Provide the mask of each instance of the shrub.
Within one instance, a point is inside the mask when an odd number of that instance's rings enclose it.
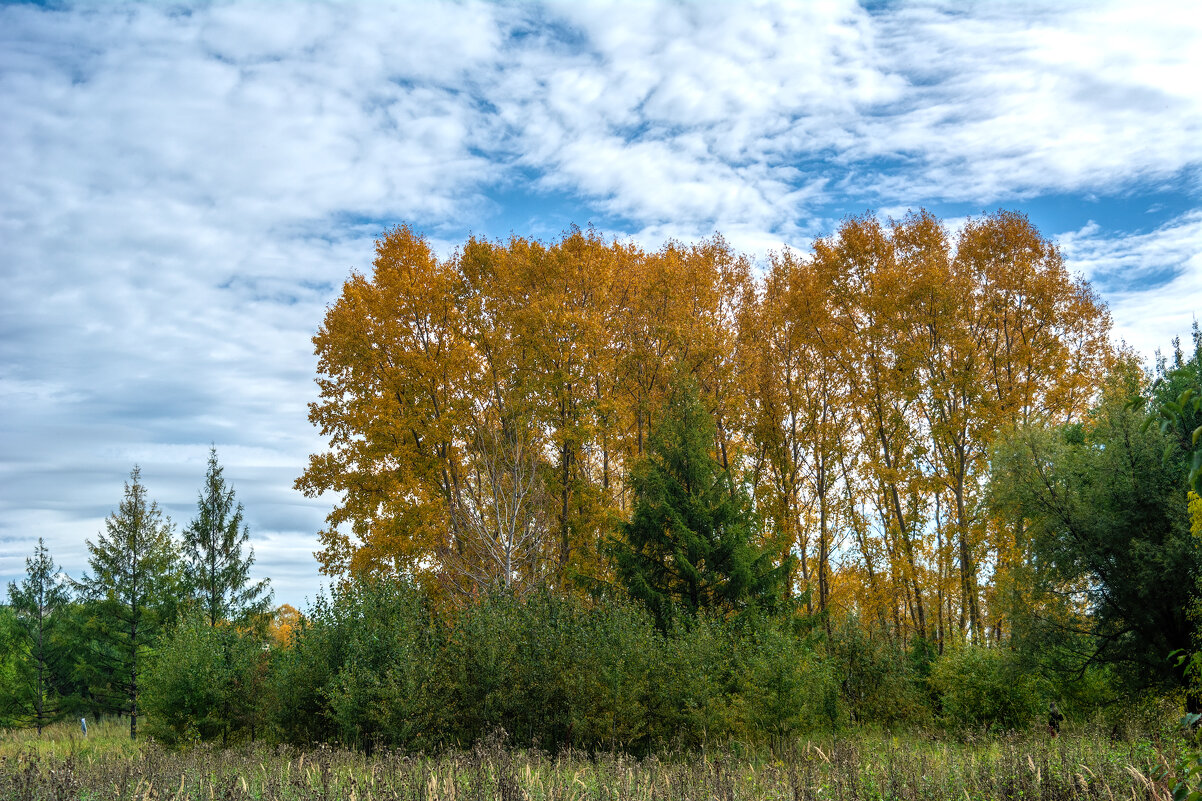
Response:
[[[745,737],[753,741],[768,738],[778,743],[805,732],[832,728],[839,722],[840,710],[838,686],[832,662],[815,649],[809,637],[803,636],[792,620],[769,618],[749,633],[738,648],[741,704],[744,718]]]
[[[365,748],[380,744],[409,748],[427,748],[437,740],[437,729],[430,718],[436,706],[427,696],[430,675],[441,638],[423,595],[411,585],[403,582],[375,581],[355,585],[339,596],[335,612],[342,652],[342,664],[324,689],[332,721],[338,726],[343,743]]]
[[[924,663],[905,651],[897,640],[882,629],[870,630],[854,615],[836,621],[825,647],[830,663],[830,669],[839,688],[839,697],[844,707],[840,716],[857,723],[870,722],[886,725],[920,721],[930,713],[915,669]]]
[[[342,666],[345,658],[347,631],[339,619],[340,596],[335,595],[334,601],[321,596],[292,633],[290,645],[275,655],[270,683],[270,713],[268,717],[275,737],[282,742],[299,745],[333,741],[337,736],[338,724],[334,719],[328,701],[331,686]]]
[[[690,748],[728,741],[741,729],[735,690],[737,686],[731,629],[724,621],[708,616],[683,617],[671,625],[666,636],[660,639],[655,668],[649,674],[649,696],[647,701],[651,741],[660,745],[670,744]]]
[[[933,664],[929,680],[939,702],[944,720],[955,726],[1016,729],[1026,726],[1042,711],[1046,694],[1043,681],[1033,673],[1019,669],[1007,650],[973,645],[964,645],[947,651]]]
[[[154,738],[171,745],[200,740],[221,740],[225,745],[232,739],[253,739],[261,726],[260,720],[266,656],[259,638],[226,625],[210,626],[200,614],[189,614],[165,639],[156,652],[144,677],[141,704],[148,717],[148,731]]]

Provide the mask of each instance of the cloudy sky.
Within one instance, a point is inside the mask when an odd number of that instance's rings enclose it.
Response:
[[[85,570],[85,547],[121,498],[123,480],[136,462],[151,493],[180,524],[191,518],[212,442],[246,511],[261,575],[272,576],[278,600],[300,605],[318,590],[314,537],[329,506],[291,489],[309,454],[323,445],[305,418],[316,368],[309,340],[351,269],[369,270],[374,236],[396,222],[412,223],[446,253],[469,235],[554,237],[573,222],[656,248],[668,236],[689,240],[720,231],[739,249],[757,256],[786,245],[802,251],[846,215],[871,209],[890,216],[923,205],[950,221],[999,208],[1019,209],[1060,244],[1073,269],[1090,278],[1113,312],[1117,333],[1147,356],[1189,329],[1202,293],[1202,14],[1190,2],[910,4],[561,2],[544,4],[298,2],[0,5],[0,582],[18,578],[39,535],[71,575]]]

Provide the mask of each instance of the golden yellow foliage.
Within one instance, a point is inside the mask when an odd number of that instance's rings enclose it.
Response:
[[[275,609],[268,627],[268,634],[276,647],[288,647],[291,643],[293,633],[299,625],[302,617],[300,611],[288,604],[283,604]]]
[[[1020,523],[990,518],[983,506],[989,447],[1006,426],[1078,420],[1092,401],[1097,376],[1110,365],[1109,317],[1086,283],[1069,276],[1057,251],[1022,215],[1001,212],[969,221],[954,236],[929,212],[885,222],[871,216],[849,218],[806,257],[788,251],[772,256],[761,276],[719,236],[693,245],[671,242],[653,253],[573,228],[557,242],[472,240],[442,261],[414,230],[398,227],[378,241],[372,276],[351,276],[316,336],[320,397],[309,414],[328,442],[296,484],[309,495],[336,494],[318,558],[329,576],[376,572],[408,575],[451,597],[466,597],[494,585],[519,589],[545,582],[564,590],[608,577],[604,546],[628,507],[626,472],[640,458],[664,396],[682,373],[694,376],[716,421],[715,457],[748,477],[767,538],[799,557],[791,586],[817,610],[853,609],[925,638],[984,637],[999,624],[990,610],[990,589],[1025,552]]]
[[[1191,490],[1188,494],[1188,507],[1190,518],[1190,529],[1192,534],[1197,537],[1202,537],[1202,498]]]

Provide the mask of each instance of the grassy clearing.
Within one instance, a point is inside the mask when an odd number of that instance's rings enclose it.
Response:
[[[852,801],[950,799],[1169,799],[1170,767],[1177,764],[1181,742],[1150,736],[1119,740],[1080,732],[1052,740],[1045,736],[1023,735],[967,740],[865,733],[807,741],[769,753],[670,753],[642,760],[623,755],[547,754],[506,749],[494,741],[469,750],[432,756],[379,753],[372,755],[323,747],[307,751],[259,746],[222,751],[203,746],[172,753],[152,744],[131,746],[126,731],[115,723],[101,727],[86,741],[61,726],[43,736],[7,735],[0,741],[0,799],[314,799],[464,801],[499,799],[505,801],[703,799],[791,799]]]
[[[113,719],[98,722],[88,721],[88,737],[83,737],[79,723],[59,723],[49,727],[40,735],[33,729],[0,729],[0,758],[6,758],[21,754],[52,760],[63,760],[70,758],[110,759],[114,758],[133,759],[141,751],[141,745],[130,741],[128,719]]]

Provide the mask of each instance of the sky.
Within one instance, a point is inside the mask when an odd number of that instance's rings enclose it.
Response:
[[[409,223],[446,256],[469,236],[557,238],[572,223],[655,249],[670,237],[690,242],[717,232],[754,259],[789,246],[803,253],[850,214],[898,215],[925,206],[955,227],[967,216],[1017,209],[1060,246],[1070,269],[1090,280],[1113,314],[1115,335],[1149,359],[1189,332],[1202,298],[1202,15],[1193,2],[807,3],[716,2],[360,3],[278,2],[0,4],[0,584],[19,579],[38,536],[72,577],[87,570],[86,540],[98,537],[136,463],[150,494],[181,528],[193,517],[211,443],[245,509],[259,576],[271,576],[277,600],[302,607],[321,590],[313,552],[332,499],[306,498],[291,487],[323,440],[306,420],[317,371],[311,338],[351,270],[370,271],[374,238],[396,223]]]

